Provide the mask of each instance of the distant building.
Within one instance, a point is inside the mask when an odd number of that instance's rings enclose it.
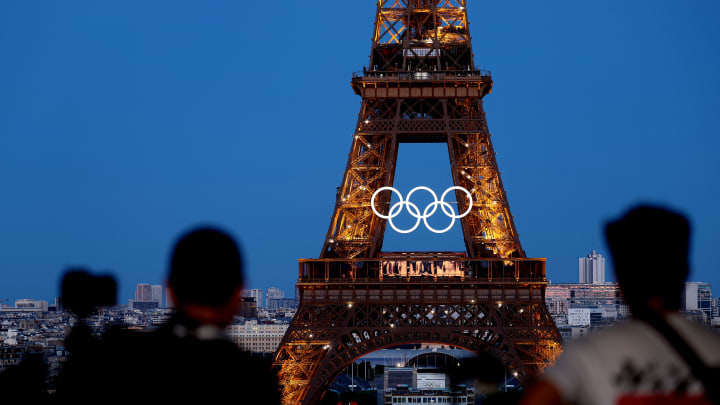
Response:
[[[720,330],[720,297],[715,297],[712,301],[712,313],[711,326],[716,329]]]
[[[568,284],[562,284],[560,285],[551,285],[555,288],[550,288],[550,284],[546,289],[545,301],[547,308],[551,315],[556,325],[566,325],[567,321],[568,311],[570,303],[570,287],[560,287],[570,285]]]
[[[475,396],[473,390],[463,387],[459,387],[455,389],[420,389],[403,386],[393,388],[385,388],[384,395],[384,405],[415,403],[436,404],[441,403],[464,404],[475,404]]]
[[[558,329],[564,342],[567,342],[573,339],[586,335],[591,329],[587,326],[559,326]]]
[[[48,301],[41,300],[21,299],[15,301],[15,308],[22,308],[35,309],[40,311],[47,312],[48,310]]]
[[[275,287],[270,287],[267,291],[266,296],[265,307],[269,309],[273,309],[270,306],[270,301],[272,300],[276,300],[283,299],[284,297],[284,291],[281,290]]]
[[[134,302],[149,302],[153,301],[152,298],[152,286],[149,284],[137,284],[135,293]]]
[[[152,309],[162,308],[162,291],[163,289],[161,285],[153,285],[141,283],[136,285],[136,288],[134,300],[129,300],[129,305],[131,309],[145,311]]]
[[[560,283],[562,284],[548,284],[545,297],[548,310],[558,326],[569,325],[579,322],[578,317],[582,316],[586,325],[599,326],[630,316],[629,309],[623,299],[618,285],[614,283],[590,284]],[[574,311],[573,320],[569,319],[571,309],[588,309],[588,311]],[[588,316],[596,321],[592,323],[586,322]]]
[[[254,297],[242,297],[238,310],[237,315],[246,318],[257,318],[258,316],[257,305]]]
[[[710,284],[703,282],[686,282],[681,294],[681,311],[687,313],[699,312],[703,315],[697,314],[693,315],[694,318],[698,319],[702,316],[702,323],[710,324],[713,316],[713,301]]]
[[[247,297],[251,297],[255,298],[255,303],[256,301],[257,308],[263,308],[263,290],[261,289],[251,289],[249,290],[245,290],[243,291],[243,295]]]
[[[613,308],[609,306],[601,306],[603,307],[587,308],[570,308],[568,311],[567,326],[603,326],[615,322],[617,319],[617,311]]]
[[[22,360],[25,354],[25,348],[21,346],[10,346],[2,345],[0,348],[0,371],[4,370],[2,369],[18,366]]]
[[[163,290],[163,286],[161,285],[152,285],[151,288],[151,300],[158,303],[158,308],[162,308],[163,307],[162,302]]]
[[[133,301],[132,304],[132,309],[135,310],[146,311],[150,310],[157,309],[159,308],[158,303],[155,301]]]
[[[384,377],[384,387],[394,389],[400,387],[417,388],[417,368],[413,367],[389,367],[385,368]]]
[[[617,308],[620,315],[625,317],[629,315],[629,311],[622,296],[619,286],[615,283],[593,284],[580,284],[565,283],[561,284],[548,284],[547,290],[567,290],[568,301],[567,306],[569,308],[595,307],[609,306]]]
[[[568,312],[568,318],[567,325],[572,326],[590,326],[590,318],[591,310],[588,308],[571,308]]]
[[[605,283],[605,258],[594,250],[588,256],[579,258],[579,266],[578,270],[579,274],[579,283],[590,283],[592,284]]]
[[[297,299],[283,298],[270,298],[267,303],[267,309],[272,310],[297,309],[299,303]]]
[[[15,300],[15,304],[13,308],[9,307],[2,307],[0,310],[4,312],[48,312],[48,301],[41,300],[23,299]]]
[[[276,351],[289,325],[290,324],[262,324],[254,320],[239,324],[228,325],[227,332],[230,337],[238,346],[242,350],[258,353],[272,353]]]
[[[156,326],[164,324],[168,321],[171,317],[170,313],[166,312],[161,312],[157,311],[152,313],[147,316],[147,320],[149,321],[151,325]]]

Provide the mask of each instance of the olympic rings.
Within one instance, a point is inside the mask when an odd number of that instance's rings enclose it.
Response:
[[[407,195],[407,199],[403,199],[402,194],[396,189],[392,187],[386,186],[378,189],[374,192],[371,198],[371,207],[375,215],[388,221],[393,230],[404,234],[412,232],[418,227],[421,221],[425,224],[426,228],[432,232],[437,233],[445,233],[453,227],[456,219],[460,219],[468,215],[471,211],[473,202],[471,193],[465,188],[458,186],[453,186],[446,189],[438,200],[436,193],[430,188],[423,186],[419,186],[412,189]],[[396,202],[390,207],[388,215],[384,215],[377,211],[375,207],[375,199],[378,194],[384,190],[389,190],[398,196],[400,201]],[[445,201],[447,194],[454,190],[459,190],[466,194],[468,201],[468,207],[466,211],[456,216],[451,204]],[[439,205],[444,214],[451,218],[451,222],[449,226],[439,230],[430,226],[427,219],[436,212]],[[393,220],[406,206],[408,211],[417,221],[410,229],[399,229],[394,225]],[[420,190],[429,192],[432,196],[434,201],[426,206],[421,215],[419,207],[410,201],[411,197],[415,192]]]

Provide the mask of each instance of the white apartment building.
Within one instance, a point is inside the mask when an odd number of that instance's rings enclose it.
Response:
[[[567,323],[570,326],[586,326],[595,325],[599,322],[606,320],[616,321],[618,317],[618,310],[615,308],[607,306],[592,308],[571,308],[568,310]]]
[[[276,351],[289,325],[290,324],[258,324],[257,321],[248,321],[243,324],[235,324],[228,326],[227,332],[230,337],[238,346],[242,350],[259,353],[271,353]]]
[[[20,299],[15,301],[15,307],[4,307],[0,308],[0,311],[5,312],[48,312],[48,301],[40,300],[24,299]]]
[[[572,308],[568,310],[568,325],[573,326],[589,326],[591,321],[591,309],[587,308]]]

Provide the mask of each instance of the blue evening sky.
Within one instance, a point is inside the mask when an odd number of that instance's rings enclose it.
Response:
[[[132,297],[136,282],[162,283],[172,242],[182,231],[199,224],[220,224],[243,241],[251,287],[279,286],[291,296],[297,276],[297,258],[318,257],[346,161],[360,100],[349,87],[350,74],[367,65],[375,6],[372,0],[331,2],[157,1],[41,1],[11,0],[0,3],[0,298],[54,298],[61,270],[76,265],[114,272],[120,280],[120,303]],[[606,255],[602,224],[638,201],[659,202],[686,212],[693,222],[692,279],[709,282],[719,290],[720,194],[720,3],[712,0],[566,1],[477,1],[468,3],[476,64],[493,72],[494,91],[485,98],[487,118],[513,215],[524,247],[530,257],[548,257],[548,277],[554,282],[577,282],[577,259],[595,249]],[[400,146],[396,186],[404,192],[417,185],[429,185],[439,192],[451,184],[445,145],[405,145]],[[388,231],[385,250],[463,250],[460,226],[440,237],[426,231],[404,236]],[[673,246],[661,246],[638,255],[661,255]]]

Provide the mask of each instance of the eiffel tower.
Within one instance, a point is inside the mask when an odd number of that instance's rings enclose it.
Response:
[[[466,0],[379,0],[376,13],[369,67],[353,75],[351,87],[362,99],[345,173],[338,191],[334,211],[319,259],[299,259],[299,307],[274,357],[283,391],[283,404],[316,404],[332,380],[353,361],[372,351],[400,344],[426,342],[447,344],[476,352],[488,352],[498,357],[521,384],[553,361],[559,352],[560,336],[545,306],[545,258],[527,258],[521,246],[501,180],[481,100],[492,91],[491,73],[475,67],[468,26]],[[456,189],[457,211],[470,213],[461,219],[466,254],[422,252],[383,253],[381,249],[387,221],[374,213],[370,203],[379,188],[392,186],[399,143],[447,143],[453,183],[471,194],[471,201],[462,190]],[[390,192],[382,191],[374,199],[375,208],[386,217],[390,211]]]

